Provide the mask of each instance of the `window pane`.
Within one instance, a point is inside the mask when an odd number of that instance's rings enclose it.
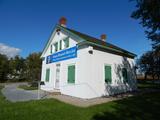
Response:
[[[75,83],[75,65],[71,65],[73,66],[68,66],[68,83]]]
[[[107,83],[111,83],[112,79],[111,72],[111,66],[105,66],[105,82]]]

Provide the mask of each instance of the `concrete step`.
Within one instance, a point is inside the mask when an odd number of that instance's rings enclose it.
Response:
[[[51,95],[61,95],[61,92],[50,92],[52,93],[48,93]]]
[[[46,92],[50,95],[61,95],[61,93],[59,89],[54,89],[50,91],[48,91]]]

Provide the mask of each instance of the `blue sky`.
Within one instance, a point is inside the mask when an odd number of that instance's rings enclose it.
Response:
[[[128,0],[0,0],[0,45],[9,47],[17,49],[21,56],[26,57],[29,53],[42,51],[50,35],[53,28],[58,21],[61,16],[65,16],[68,20],[67,27],[74,29],[83,33],[85,33],[98,38],[103,33],[107,34],[107,41],[118,46],[127,50],[135,53],[139,56],[146,51],[151,49],[151,41],[147,40],[144,33],[144,29],[139,23],[139,21],[132,19],[130,16],[133,10],[135,10],[135,3]]]

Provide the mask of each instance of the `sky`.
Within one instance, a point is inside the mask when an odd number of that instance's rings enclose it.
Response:
[[[27,57],[30,53],[42,51],[46,43],[49,38],[54,27],[58,22],[59,19],[64,15],[67,19],[67,27],[74,29],[80,32],[85,33],[94,37],[99,38],[101,34],[107,34],[107,42],[109,42],[120,47],[136,54],[139,56],[145,52],[151,49],[151,43],[146,37],[144,33],[144,29],[139,23],[139,21],[134,19],[130,17],[132,12],[136,9],[135,7],[135,3],[128,0],[0,0],[0,53],[4,53],[11,57],[18,54],[23,57]]]

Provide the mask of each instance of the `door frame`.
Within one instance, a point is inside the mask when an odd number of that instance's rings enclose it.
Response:
[[[62,65],[59,63],[56,64],[55,75],[55,89],[60,89],[60,66]],[[57,70],[59,69],[58,73],[59,72],[58,74],[57,74]],[[59,74],[59,76],[56,75],[58,75]],[[58,77],[58,80],[57,78]]]

